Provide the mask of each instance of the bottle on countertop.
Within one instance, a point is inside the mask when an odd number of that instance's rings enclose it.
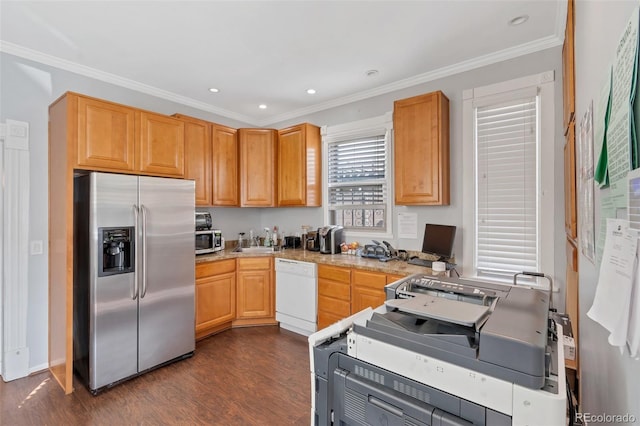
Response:
[[[272,237],[273,247],[278,247],[278,227],[276,226],[273,227]]]
[[[265,247],[271,247],[272,245],[272,239],[270,233],[270,231],[268,227],[265,227],[264,230],[266,234],[265,235],[264,239],[264,243],[263,243]]]

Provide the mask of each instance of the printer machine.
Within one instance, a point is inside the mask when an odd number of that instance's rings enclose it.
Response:
[[[416,274],[387,285],[385,289],[387,301],[376,309],[368,308],[309,336],[312,395],[311,424],[318,425],[564,425],[566,421],[567,401],[563,346],[557,344],[555,336],[562,336],[562,327],[549,319],[550,295],[547,291],[521,286],[511,286],[461,279]]]

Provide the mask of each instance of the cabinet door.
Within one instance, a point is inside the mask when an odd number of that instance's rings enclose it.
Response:
[[[270,257],[238,258],[237,275],[237,319],[268,318],[275,317],[275,296],[273,286],[271,261]]]
[[[337,321],[350,315],[351,311],[351,290],[350,286],[351,272],[349,268],[344,268],[325,265],[318,265],[318,329],[321,329],[336,322]]]
[[[563,121],[565,132],[574,118],[575,108],[575,68],[574,64],[575,60],[574,51],[574,0],[567,0],[567,7],[568,5],[564,41],[562,53],[563,77],[563,98],[564,102],[563,109]]]
[[[275,196],[276,138],[275,130],[267,129],[239,129],[238,133],[240,148],[240,159],[241,207],[274,207],[276,203]]]
[[[236,263],[235,258],[215,261],[199,263],[195,265],[196,289],[195,295],[196,311],[196,339],[201,339],[211,334],[231,327],[232,322],[235,317],[236,301]]]
[[[321,166],[320,133],[319,127],[308,124],[302,124],[281,130],[278,133],[278,206],[321,206]]]
[[[405,277],[407,275],[389,274],[388,273],[386,281],[388,285],[389,284],[399,280]]]
[[[80,168],[101,169],[109,169],[115,171],[124,171],[133,172],[135,168],[135,109],[90,98],[77,97],[77,164]],[[75,96],[69,95],[70,100]]]
[[[239,153],[237,131],[231,128],[214,124],[212,127],[212,157],[213,173],[212,190],[213,188],[212,201],[214,206],[239,206]]]
[[[139,149],[140,153],[139,157],[140,161],[139,168],[141,172],[157,175],[184,176],[184,123],[178,119],[142,111],[139,113],[140,121]]]
[[[449,177],[449,99],[441,92],[435,92],[394,102],[394,142],[395,204],[400,205],[450,205]]]
[[[578,262],[578,253],[575,241],[567,238],[566,243],[566,260],[567,258],[566,275],[565,306],[565,312],[568,314],[572,324],[572,329],[577,356],[579,347],[578,341],[579,337],[579,285]],[[578,366],[578,355],[575,360],[566,360],[567,367],[577,370]]]
[[[235,272],[196,280],[196,336],[200,335],[207,330],[218,325],[231,322],[235,317],[236,302],[236,285]]]
[[[197,206],[212,206],[211,169],[211,131],[210,124],[205,121],[183,118],[185,129],[185,153],[184,157],[185,169],[184,175],[186,179],[193,179],[195,182],[195,201]]]
[[[270,271],[238,271],[238,278],[237,311],[237,318],[247,318],[270,317],[274,316],[271,300],[272,293],[271,288]]]
[[[351,312],[356,313],[368,307],[376,308],[384,303],[385,297],[384,287],[387,283],[387,279],[386,274],[374,272],[357,270],[353,269],[351,275]]]
[[[569,126],[564,147],[564,179],[565,201],[565,230],[568,237],[574,240],[577,238],[577,209],[576,186],[575,133],[575,123],[572,121]]]

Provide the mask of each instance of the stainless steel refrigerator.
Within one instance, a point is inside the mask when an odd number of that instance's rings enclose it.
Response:
[[[74,369],[94,394],[107,387],[166,363],[191,356],[195,348],[195,252],[194,248],[195,210],[194,181],[175,179],[101,173],[94,172],[74,179]]]

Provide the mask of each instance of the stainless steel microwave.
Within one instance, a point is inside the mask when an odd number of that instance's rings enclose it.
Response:
[[[195,231],[195,251],[196,255],[200,254],[204,254],[211,253],[223,250],[223,244],[222,231],[215,229],[207,229]]]

